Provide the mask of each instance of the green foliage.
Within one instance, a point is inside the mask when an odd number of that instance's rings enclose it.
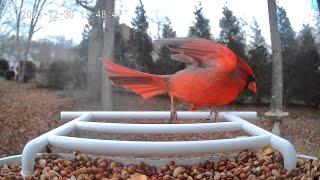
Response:
[[[280,36],[281,41],[282,45],[283,65],[284,91],[285,102],[289,103],[295,101],[300,101],[308,104],[312,104],[313,98],[320,95],[318,91],[320,87],[320,78],[318,70],[320,63],[320,57],[315,42],[315,38],[313,30],[309,25],[304,25],[297,38],[296,37],[296,33],[294,32],[289,19],[284,8],[278,6],[278,21]]]
[[[279,27],[280,38],[282,45],[283,51],[286,51],[286,48],[289,48],[290,44],[295,40],[295,33],[291,25],[290,21],[284,8],[280,7],[278,7],[277,11],[278,29]]]
[[[51,63],[50,64],[47,70],[40,71],[40,75],[44,77],[46,79],[43,81],[39,81],[38,84],[39,86],[43,86],[54,89],[61,89],[80,88],[84,88],[86,84],[86,62],[76,59],[78,60],[68,61],[56,60]]]
[[[167,38],[176,37],[176,31],[174,31],[171,24],[171,20],[167,17],[165,19],[165,23],[163,24],[162,31],[162,38]]]
[[[166,47],[162,47],[160,51],[159,58],[156,62],[156,66],[155,71],[156,74],[172,74],[180,70],[185,68],[185,63],[178,62],[173,60],[170,58],[172,51]],[[162,28],[162,38],[169,38],[176,37],[176,31],[174,31],[171,25],[171,22],[169,18],[166,18],[166,20]]]
[[[221,29],[219,40],[222,43],[226,45],[236,54],[245,59],[246,59],[245,46],[245,40],[246,42],[244,31],[241,30],[240,24],[237,18],[237,17],[234,16],[232,11],[226,7],[224,7],[223,10],[223,16],[220,20],[219,25]]]
[[[8,61],[4,60],[5,59],[0,59],[0,70],[8,70],[9,69],[9,65]]]
[[[250,41],[251,48],[248,53],[248,63],[254,72],[255,73],[255,77],[257,84],[257,93],[254,95],[255,101],[257,104],[261,103],[262,98],[266,98],[269,99],[270,97],[271,83],[271,65],[270,56],[266,47],[265,39],[264,38],[261,34],[261,30],[258,25],[256,21],[254,19],[253,24],[251,28],[253,33],[253,39],[254,40]]]
[[[294,77],[296,76],[295,69],[296,63],[295,65],[298,49],[297,50],[298,45],[295,39],[295,32],[294,32],[289,19],[286,12],[284,8],[280,7],[277,7],[277,16],[278,26],[282,48],[283,65],[283,69],[284,95],[284,103],[291,102],[290,97],[294,98],[294,94],[292,92],[294,84]]]
[[[11,70],[7,71],[6,71],[4,75],[4,76],[6,80],[10,80],[14,78],[15,74],[15,72]]]
[[[0,59],[0,76],[6,77],[6,73],[7,73],[9,69],[9,65],[8,61],[4,60],[5,59]]]
[[[252,48],[256,48],[262,46],[266,46],[265,38],[262,36],[260,27],[259,26],[256,20],[254,18],[253,21],[253,25],[251,26],[252,34],[253,34],[252,39],[254,40],[250,41],[250,46],[251,44]]]
[[[114,30],[114,36],[115,34],[114,43],[114,49],[113,56],[114,54],[114,59],[116,63],[127,67],[134,68],[133,63],[130,61],[129,61],[127,56],[126,56],[129,51],[130,48],[128,44],[126,39],[124,39],[122,29],[123,27],[120,25],[119,20],[119,16],[115,17]]]
[[[66,87],[72,80],[72,71],[69,70],[70,67],[68,63],[63,61],[55,61],[50,64],[46,75],[47,77],[48,82],[47,87],[55,89],[62,89]]]
[[[78,46],[78,50],[80,55],[81,56],[85,57],[87,60],[88,56],[88,49],[90,36],[91,30],[91,28],[89,24],[86,24],[82,33],[82,40]]]
[[[20,61],[18,69],[22,67],[24,64],[25,66],[25,73],[23,78],[23,82],[27,82],[32,79],[35,78],[35,75],[38,69],[36,65],[33,62],[29,61],[23,62],[25,61]]]
[[[291,72],[290,75],[291,80],[290,83],[290,94],[295,100],[299,100],[307,102],[312,104],[313,97],[320,95],[319,91],[320,87],[320,74],[318,73],[318,69],[320,65],[320,57],[314,40],[315,38],[313,33],[313,29],[308,25],[304,25],[302,30],[301,30],[297,39],[297,47],[294,49],[296,50],[295,57],[292,61],[294,61],[290,65]]]
[[[130,38],[131,52],[133,55],[134,63],[136,67],[137,70],[140,70],[146,72],[152,72],[154,68],[154,63],[151,54],[153,47],[152,41],[150,37],[147,33],[148,26],[148,22],[146,21],[146,17],[144,8],[142,3],[136,7],[136,16],[132,21],[133,28],[133,33],[131,33]]]
[[[144,7],[142,3],[139,3],[141,4],[137,6],[135,11],[136,17],[132,19],[132,24],[134,28],[135,31],[144,33],[147,32],[148,27],[149,25],[146,19],[146,13],[144,9]]]
[[[86,24],[82,33],[82,35],[83,39],[88,40],[89,40],[91,32],[91,28],[89,24]]]
[[[303,44],[309,46],[311,46],[312,49],[316,47],[314,47],[315,45],[315,37],[313,32],[315,31],[308,25],[310,24],[304,24],[302,29],[299,34],[299,38],[301,38]]]
[[[198,37],[200,38],[211,39],[211,34],[210,30],[211,30],[209,23],[209,19],[205,18],[203,14],[202,9],[201,3],[199,3],[199,4],[196,8],[194,12],[193,12],[195,16],[195,20],[197,20],[192,24],[194,25],[189,28],[189,37]]]
[[[291,26],[290,21],[284,8],[278,6],[278,23],[281,41],[282,45],[283,67],[284,91],[285,102],[290,103],[296,101],[305,103],[310,105],[314,103],[314,97],[319,97],[320,95],[319,91],[320,87],[320,75],[318,71],[320,63],[320,57],[315,42],[315,38],[313,30],[309,25],[304,25],[302,29],[299,33],[298,37],[296,37],[296,34]]]

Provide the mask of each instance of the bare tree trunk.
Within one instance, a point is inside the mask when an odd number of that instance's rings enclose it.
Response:
[[[17,60],[19,64],[18,68],[19,66],[18,73],[19,73],[18,76],[18,80],[20,80],[20,77],[22,73],[22,63],[20,61],[21,58],[20,57],[21,50],[20,47],[20,24],[22,9],[24,4],[24,0],[21,0],[19,7],[16,5],[18,5],[16,0],[16,4],[15,8],[16,22],[16,54],[17,52],[16,56],[16,60]]]
[[[281,45],[280,36],[278,28],[277,17],[277,9],[275,0],[268,0],[269,24],[270,23],[271,42],[272,46],[272,82],[271,101],[270,111],[275,112],[281,111],[280,112],[283,110],[283,81],[282,60],[282,56]]]
[[[20,82],[21,77],[20,77],[22,73],[22,67],[21,69],[22,65],[20,56],[21,51],[20,46],[20,36],[19,38],[20,32],[20,24],[19,26],[17,22],[16,29],[17,27],[16,32],[16,59],[18,62],[18,82]]]
[[[320,14],[320,0],[317,0],[318,10]]]
[[[19,82],[24,82],[26,81],[25,76],[26,78],[26,61],[27,61],[30,48],[31,43],[32,35],[30,35],[30,31],[32,30],[29,31],[29,35],[28,37],[26,49],[24,53],[23,64],[22,62],[22,66],[21,70],[22,69],[21,73],[19,77]]]
[[[113,0],[106,0],[105,9],[108,15],[105,19],[104,43],[104,49],[103,54],[105,58],[109,60],[113,60],[114,39],[114,15],[113,17],[115,1]],[[103,71],[102,72],[102,80],[101,78],[102,83],[101,96],[102,104],[102,108],[105,110],[112,110],[113,108],[113,89],[110,82],[106,77],[105,79],[106,73],[107,72]]]
[[[90,19],[90,24],[92,27],[89,43],[88,58],[87,84],[87,89],[89,93],[89,97],[93,100],[96,101],[100,101],[101,91],[101,83],[100,79],[101,75],[101,64],[99,60],[99,57],[101,57],[103,52],[103,19],[96,16],[94,16],[94,17],[91,21]],[[93,14],[96,14],[104,9],[105,4],[104,0],[97,0],[95,8]]]
[[[26,49],[24,53],[24,58],[23,60],[21,73],[19,77],[19,82],[23,82],[27,79],[25,79],[26,71],[26,63],[28,56],[30,48],[32,38],[35,32],[42,28],[35,29],[37,25],[37,23],[41,15],[41,11],[42,11],[47,0],[34,0],[34,2],[32,12],[34,13],[32,16],[29,29],[27,44]]]
[[[288,114],[287,112],[283,112],[283,81],[282,58],[282,53],[280,35],[278,28],[277,15],[277,8],[276,1],[274,0],[268,0],[268,6],[269,18],[271,38],[272,50],[272,81],[271,98],[270,111],[265,113],[265,115],[273,117],[273,126],[272,133],[277,134],[275,135],[280,135],[280,129],[281,117],[283,116],[287,116]]]

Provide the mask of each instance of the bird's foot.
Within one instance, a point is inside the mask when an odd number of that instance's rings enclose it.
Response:
[[[169,94],[171,101],[170,117],[169,123],[172,123],[173,120],[177,120],[177,113],[175,108],[174,97],[173,95],[169,93]]]
[[[219,113],[218,110],[216,110],[212,108],[210,108],[210,112],[209,117],[213,115],[214,112],[214,121],[212,122],[216,122],[217,118]]]
[[[175,110],[171,110],[170,113],[170,118],[169,123],[172,123],[174,119],[176,122],[178,118],[177,117],[177,112]]]

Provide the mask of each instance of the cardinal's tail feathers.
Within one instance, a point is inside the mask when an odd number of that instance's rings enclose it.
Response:
[[[107,77],[111,80],[113,84],[117,86],[121,86],[132,90],[138,94],[142,95],[144,99],[145,98],[149,98],[157,95],[166,93],[168,91],[167,88],[167,84],[166,77],[164,76],[145,73],[133,70],[116,64],[108,60],[104,59],[101,58],[102,62],[106,65],[106,71],[111,75]]]

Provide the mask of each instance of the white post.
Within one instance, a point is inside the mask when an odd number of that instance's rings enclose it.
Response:
[[[48,137],[48,136],[53,134],[60,135],[65,135],[73,131],[75,127],[75,122],[80,121],[87,121],[94,117],[90,114],[86,114],[73,120],[55,129],[36,138],[32,140],[27,143],[23,150],[21,164],[22,162],[22,169],[21,174],[24,178],[24,176],[33,174],[36,155],[39,152],[47,145],[49,144]]]

